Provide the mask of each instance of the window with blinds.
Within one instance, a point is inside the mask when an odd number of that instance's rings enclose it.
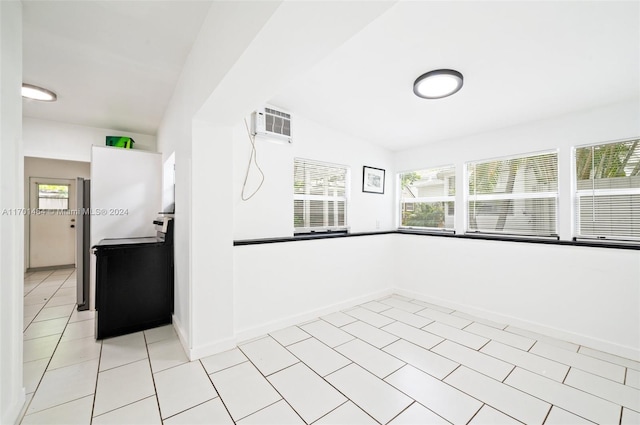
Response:
[[[626,141],[581,147],[576,148],[574,154],[576,178],[575,225],[575,237],[640,241],[640,139]]]
[[[400,212],[401,220],[400,227],[407,228],[433,229],[450,231],[454,231],[455,203],[455,166],[433,168],[403,173],[400,174]]]
[[[544,153],[467,163],[468,190],[467,203],[467,232],[522,236],[557,237],[558,171],[558,162],[557,151]]]
[[[334,164],[330,164],[296,158],[294,162],[294,233],[305,233],[319,231],[326,231],[347,230],[347,225],[348,177],[349,171],[348,167]]]

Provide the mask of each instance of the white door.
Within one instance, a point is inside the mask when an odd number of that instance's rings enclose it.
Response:
[[[30,181],[29,248],[29,267],[32,268],[67,265],[75,265],[75,225],[77,217],[71,213],[76,211],[75,188],[75,180],[63,179],[39,178],[31,177]]]

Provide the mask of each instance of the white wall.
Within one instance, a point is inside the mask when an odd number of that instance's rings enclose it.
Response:
[[[329,129],[300,115],[294,115],[292,120],[293,130],[293,143],[289,144],[260,137],[255,138],[258,163],[265,174],[264,183],[256,195],[246,202],[241,199],[242,188],[251,152],[251,145],[243,122],[234,128],[234,169],[233,173],[234,217],[234,240],[244,239],[285,237],[293,235],[293,161],[297,157],[349,166],[351,174],[347,221],[352,233],[394,229],[394,180],[393,157],[391,152],[366,142]],[[385,194],[362,193],[362,171],[364,165],[386,169]],[[256,166],[252,164],[244,197],[253,193],[260,181]]]
[[[40,177],[70,179],[74,179],[79,176],[86,179],[90,178],[90,163],[88,162],[58,160],[42,158],[25,157],[24,160],[24,207],[29,209],[29,179],[32,177]],[[27,216],[25,224],[25,237],[24,241],[25,247],[25,268],[29,268],[29,232],[30,228],[29,224],[30,216]]]
[[[165,158],[163,162],[162,196],[162,212],[173,212],[175,209],[175,152]]]
[[[192,204],[193,211],[198,213],[192,215],[191,222],[194,230],[191,236],[192,240],[191,263],[194,281],[191,287],[191,304],[193,319],[191,357],[200,357],[234,345],[233,274],[233,253],[232,249],[233,213],[231,206],[232,186],[224,183],[232,172],[232,131],[230,127],[215,126],[195,120],[193,128],[193,155],[192,162],[194,170],[208,170],[205,178],[193,179],[192,184],[193,191]]]
[[[381,235],[241,246],[234,247],[234,301],[236,322],[235,330],[238,340],[249,339],[277,329],[282,328],[389,294],[395,278],[395,271],[391,264],[393,235]]]
[[[171,153],[175,152],[176,170],[175,215],[174,239],[175,251],[175,302],[174,323],[186,351],[189,351],[194,344],[192,336],[192,286],[205,283],[192,283],[192,266],[191,262],[192,244],[192,182],[193,178],[192,163],[192,137],[193,118],[206,100],[269,17],[278,6],[280,2],[213,2],[196,41],[187,59],[158,131],[158,150],[163,153],[165,161]],[[207,179],[206,165],[203,171],[198,171],[197,179]],[[236,22],[244,22],[238,26]]]
[[[0,424],[10,424],[16,422],[25,400],[25,392],[22,380],[23,365],[22,361],[23,285],[23,257],[24,217],[20,215],[2,215],[0,217]],[[0,211],[23,208],[23,194],[22,119],[22,101],[20,91],[22,79],[22,6],[20,1],[1,1],[0,6],[0,198]]]
[[[477,240],[409,235],[395,235],[396,264],[408,264],[414,267],[396,267],[397,273],[394,280],[400,293],[425,299],[441,305],[479,315],[502,323],[515,325],[630,358],[640,358],[640,251],[510,242]]]
[[[560,246],[399,235],[396,244],[396,264],[420,264],[419,270],[398,266],[397,288],[436,300],[444,305],[459,306],[550,333],[587,345],[628,356],[640,357],[640,252],[614,249]],[[567,115],[562,117],[430,145],[397,153],[395,167],[399,171],[416,169],[443,164],[456,164],[458,176],[462,176],[465,161],[559,148],[559,228],[561,240],[572,239],[571,188],[571,148],[576,145],[637,137],[640,133],[640,102],[632,101]],[[457,178],[457,204],[463,206],[463,178]],[[457,231],[464,232],[463,216],[456,214]]]
[[[23,130],[24,152],[25,156],[77,161],[89,162],[91,157],[91,146],[106,146],[106,136],[118,136],[131,137],[135,141],[134,150],[139,150],[157,152],[156,136],[79,125],[27,117],[23,117]]]
[[[91,169],[91,210],[94,212],[91,217],[91,247],[104,238],[119,238],[156,236],[153,220],[157,217],[161,207],[162,154],[111,147],[100,147],[94,146],[92,150]],[[92,258],[90,291],[91,309],[94,309],[95,281],[95,258]]]

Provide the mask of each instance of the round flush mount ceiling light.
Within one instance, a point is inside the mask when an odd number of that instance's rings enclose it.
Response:
[[[22,97],[35,100],[49,102],[53,102],[57,100],[57,94],[51,91],[34,85],[23,83],[21,93],[22,93]]]
[[[415,81],[413,86],[413,90],[416,95],[422,98],[431,99],[440,99],[452,95],[461,89],[463,85],[463,77],[461,73],[457,71],[449,69],[441,69],[428,72],[418,77]]]

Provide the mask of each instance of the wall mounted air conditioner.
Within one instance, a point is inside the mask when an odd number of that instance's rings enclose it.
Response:
[[[289,113],[277,110],[271,107],[265,107],[255,111],[252,115],[252,134],[284,141],[290,143],[292,142],[291,133],[291,116]]]

